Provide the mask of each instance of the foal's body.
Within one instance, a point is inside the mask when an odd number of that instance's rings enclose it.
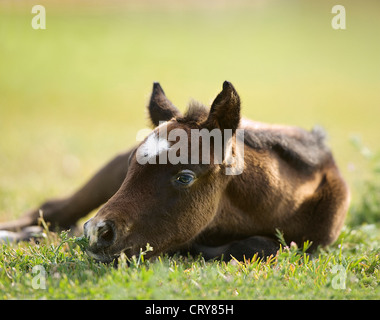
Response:
[[[168,229],[168,238],[181,239],[166,242],[145,237],[140,244],[145,241],[159,248],[154,254],[179,250],[189,251],[194,254],[202,253],[206,258],[212,258],[232,255],[237,258],[250,257],[257,252],[260,257],[275,253],[279,247],[275,237],[276,228],[282,232],[287,242],[293,241],[300,244],[307,240],[312,241],[314,247],[320,245],[325,246],[336,240],[344,221],[349,202],[349,191],[337,168],[330,152],[324,144],[323,135],[318,129],[308,132],[302,129],[293,127],[270,125],[239,118],[239,128],[244,130],[244,171],[240,174],[227,177],[220,192],[216,192],[213,200],[216,204],[215,210],[197,226],[197,232],[190,234],[185,238],[178,237],[176,233],[186,233],[186,225]],[[110,207],[121,214],[122,209],[131,212],[126,202],[130,203],[134,193],[126,190],[128,174],[136,146],[125,153],[119,155],[106,165],[86,184],[77,192],[70,197],[64,199],[48,201],[38,209],[34,210],[15,222],[0,224],[0,230],[19,230],[37,223],[40,208],[43,212],[44,219],[61,228],[69,228],[81,218],[102,204],[108,202],[92,222],[94,227],[99,215],[106,214],[109,221]],[[162,119],[154,118],[156,113],[168,120],[178,118],[177,110],[168,110],[168,104],[161,88],[156,86],[152,95],[150,110],[153,124]],[[106,236],[106,232],[97,229],[88,231],[90,241],[95,242],[103,237],[102,250],[115,247]],[[100,244],[96,243],[89,253],[99,260],[106,261],[124,250],[120,245],[105,257],[98,254]],[[210,116],[202,110],[192,121],[200,123]],[[120,227],[113,227],[114,239],[122,239]],[[225,95],[232,90],[233,95],[235,91],[226,85],[220,95]],[[120,205],[122,192],[124,204]],[[199,220],[193,219],[191,225]],[[136,251],[128,251],[131,255]],[[161,246],[160,241],[166,244]]]
[[[276,229],[283,232],[289,244],[291,240],[301,245],[305,240],[311,240],[313,249],[318,245],[325,246],[336,240],[342,227],[349,203],[348,189],[341,176],[330,153],[324,145],[319,132],[308,132],[295,127],[270,125],[242,119],[241,125],[246,134],[244,155],[246,167],[241,175],[233,176],[220,202],[218,213],[213,221],[194,242],[209,246],[221,246],[218,250],[202,248],[204,252],[210,252],[209,256],[229,253],[241,257],[244,250],[238,247],[248,241],[256,247],[256,238],[258,253],[261,254],[260,247],[265,246],[264,255],[271,253],[279,247],[273,246],[268,238],[273,238]],[[285,140],[290,137],[301,138],[310,135],[311,140],[317,140],[322,153],[320,161],[307,168],[302,169],[290,160],[283,157],[275,150],[267,146],[263,148],[253,148],[249,138],[251,136],[280,136]],[[241,242],[234,242],[234,250],[224,244],[228,242],[239,240]],[[267,238],[257,237],[251,235],[265,236]],[[295,159],[302,162],[302,159]]]

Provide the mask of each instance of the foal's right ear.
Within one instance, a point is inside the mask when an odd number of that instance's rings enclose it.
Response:
[[[154,82],[153,89],[149,104],[148,109],[151,121],[154,126],[158,126],[161,121],[168,121],[173,118],[181,115],[180,111],[176,108],[166,96],[163,90],[158,82]]]
[[[238,127],[240,120],[240,99],[238,94],[232,84],[228,81],[224,81],[222,90],[217,96],[212,104],[209,114],[208,118],[205,123],[207,127],[212,128],[218,128],[222,130],[227,129],[232,129],[233,134]]]

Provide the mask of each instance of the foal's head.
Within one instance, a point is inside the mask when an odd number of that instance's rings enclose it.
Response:
[[[111,261],[123,252],[128,256],[136,254],[149,243],[154,249],[153,254],[173,250],[194,238],[212,221],[216,214],[220,199],[233,173],[227,171],[236,168],[236,162],[230,160],[237,157],[235,138],[240,119],[240,99],[232,84],[226,81],[223,85],[223,89],[215,99],[210,110],[194,102],[184,116],[168,99],[159,84],[155,83],[148,108],[151,121],[155,128],[136,148],[129,158],[128,172],[123,183],[117,192],[99,211],[96,215],[85,224],[85,233],[89,239],[88,254],[101,261]]]

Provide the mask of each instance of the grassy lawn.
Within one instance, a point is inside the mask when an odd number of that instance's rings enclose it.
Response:
[[[161,257],[154,261],[132,260],[129,265],[122,259],[117,268],[95,263],[82,253],[76,238],[48,233],[48,237],[37,245],[26,243],[2,245],[0,249],[0,299],[38,298],[57,299],[135,298],[144,299],[294,299],[378,299],[380,275],[380,132],[378,123],[380,118],[380,4],[376,1],[340,0],[347,12],[347,30],[334,30],[331,26],[331,1],[240,1],[231,3],[175,2],[167,0],[159,4],[132,2],[67,3],[63,5],[56,1],[39,1],[46,9],[46,30],[34,30],[31,26],[31,2],[1,1],[0,7],[0,222],[15,218],[49,198],[70,194],[112,156],[135,143],[136,132],[148,125],[145,109],[153,81],[160,81],[169,98],[183,111],[191,97],[208,104],[220,90],[224,80],[230,80],[242,97],[242,115],[259,121],[290,124],[310,128],[317,123],[328,131],[330,145],[352,192],[352,203],[342,234],[335,244],[309,257],[299,248],[285,246],[277,256],[265,262],[254,259],[246,262],[212,262],[184,257]],[[45,289],[33,289],[38,273],[34,266],[42,266],[46,273]]]
[[[380,274],[379,266],[380,260],[379,249],[380,241],[379,230],[374,224],[358,227],[344,229],[337,245],[325,250],[320,250],[311,257],[303,253],[303,250],[293,246],[282,248],[276,257],[263,261],[254,258],[244,262],[205,262],[203,258],[175,257],[162,256],[154,261],[145,261],[140,256],[129,260],[120,258],[117,267],[96,263],[81,251],[80,247],[75,243],[79,238],[68,238],[64,232],[60,237],[52,235],[38,244],[21,244],[14,246],[3,245],[0,255],[1,299],[176,299],[378,299],[380,292],[379,288]]]

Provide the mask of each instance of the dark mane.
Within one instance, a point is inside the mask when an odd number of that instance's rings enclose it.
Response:
[[[204,105],[198,101],[192,100],[189,104],[188,108],[185,114],[181,117],[177,117],[176,120],[181,123],[195,123],[199,124],[207,119],[209,112],[208,108]]]
[[[308,172],[312,172],[320,167],[331,155],[329,150],[324,143],[325,137],[324,131],[320,127],[315,127],[309,132],[300,128],[296,135],[290,135],[283,132],[276,132],[266,129],[260,130],[245,130],[244,135],[244,141],[247,146],[260,151],[263,150],[270,150],[277,153],[282,158],[290,164],[297,168]]]

